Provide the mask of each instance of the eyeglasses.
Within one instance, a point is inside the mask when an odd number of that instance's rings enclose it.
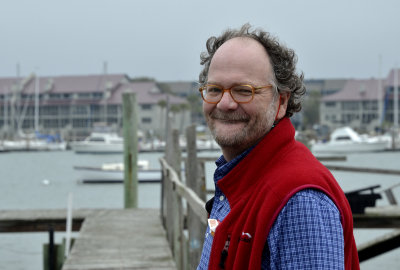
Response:
[[[272,87],[271,83],[268,85],[255,87],[251,85],[237,85],[230,87],[232,88],[225,89],[221,86],[213,84],[208,84],[199,88],[201,95],[203,100],[208,103],[215,104],[219,103],[222,98],[224,93],[227,91],[229,92],[233,100],[237,103],[248,103],[252,101],[254,97],[255,90]]]

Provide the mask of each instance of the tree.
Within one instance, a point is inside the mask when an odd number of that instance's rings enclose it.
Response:
[[[188,103],[182,103],[179,105],[181,114],[180,132],[182,134],[183,132],[185,119],[186,113],[185,113],[190,107]]]
[[[305,99],[303,103],[303,127],[307,128],[311,127],[315,124],[319,124],[320,110],[320,102],[321,96],[320,92],[316,91],[313,91],[309,93],[309,94]]]
[[[198,119],[203,117],[202,112],[202,99],[198,92],[197,94],[191,94],[187,96],[187,100],[189,104],[191,113],[191,120],[194,122],[198,122]]]
[[[165,127],[164,123],[165,119],[165,115],[164,111],[167,105],[167,101],[165,100],[159,100],[157,104],[160,108],[160,117],[161,121],[160,130],[160,134],[164,134],[162,132],[162,130],[166,129],[163,127]]]

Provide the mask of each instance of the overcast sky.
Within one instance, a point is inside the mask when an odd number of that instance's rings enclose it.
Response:
[[[26,76],[35,71],[41,76],[98,74],[103,72],[103,64],[106,60],[108,73],[123,73],[133,77],[151,77],[160,81],[197,80],[200,69],[199,54],[205,50],[205,42],[209,36],[219,34],[228,27],[238,27],[246,22],[269,31],[275,35],[289,47],[295,49],[299,59],[298,68],[304,72],[307,79],[330,78],[368,78],[388,75],[390,69],[400,65],[400,1],[396,0],[373,1],[369,0],[241,0],[140,0],[70,0],[66,1],[48,0],[2,0],[0,7],[0,77],[16,76],[18,62],[21,76]]]

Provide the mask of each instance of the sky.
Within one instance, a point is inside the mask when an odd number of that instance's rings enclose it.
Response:
[[[107,73],[112,74],[126,74],[131,77],[149,77],[161,81],[196,81],[201,68],[199,54],[205,50],[206,40],[211,36],[218,35],[228,28],[237,28],[246,23],[270,32],[286,45],[296,51],[298,58],[298,70],[304,72],[305,79],[351,78],[362,79],[386,77],[391,69],[400,65],[400,0],[373,0],[241,0],[110,0],[2,0],[0,7],[0,77],[27,76],[33,72],[41,76],[82,75]]]

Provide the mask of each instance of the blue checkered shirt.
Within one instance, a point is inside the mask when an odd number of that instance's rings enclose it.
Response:
[[[319,269],[323,270],[328,269],[344,269],[344,240],[339,211],[332,201],[322,192],[310,189],[306,189],[295,194],[287,203],[281,211],[273,225],[267,239],[262,258],[262,264],[261,269]],[[210,218],[217,219],[221,221],[226,217],[230,210],[230,206],[228,201],[225,196],[216,184],[221,179],[241,161],[252,149],[249,149],[228,163],[222,155],[216,162],[217,168],[214,175],[215,187],[215,194],[213,206],[210,214]],[[207,270],[213,239],[207,226],[200,262],[197,270]]]

